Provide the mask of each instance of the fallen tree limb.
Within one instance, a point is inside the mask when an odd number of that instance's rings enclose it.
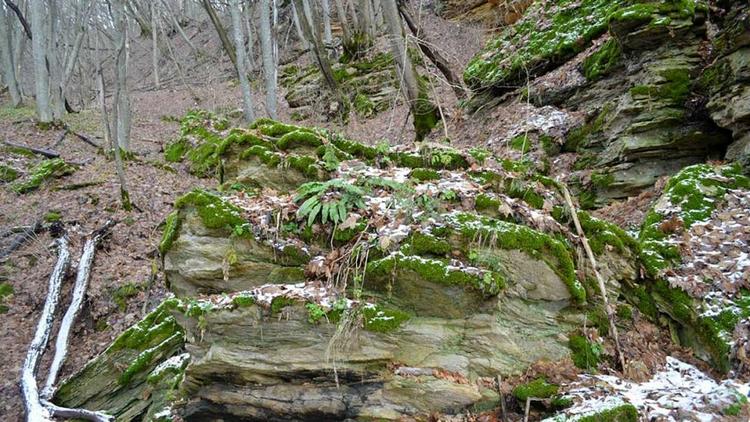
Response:
[[[53,145],[55,148],[59,146],[64,140],[69,131],[68,130],[67,128],[64,128],[62,132],[56,141]]]
[[[79,133],[72,130],[66,125],[64,128],[67,134],[68,133],[69,133],[73,135],[78,139],[87,144],[98,149],[102,148],[101,147],[88,136],[84,134]]]
[[[114,220],[109,220],[100,228],[94,231],[84,245],[83,252],[78,266],[77,275],[72,296],[71,302],[62,320],[58,333],[55,345],[55,353],[48,374],[44,389],[42,390],[41,397],[46,400],[50,399],[54,393],[57,377],[67,354],[71,329],[77,317],[86,294],[90,276],[91,269],[98,243],[109,234],[110,230],[116,223]]]
[[[66,236],[62,236],[55,241],[58,251],[58,259],[49,280],[49,285],[44,307],[33,339],[29,347],[25,361],[22,368],[21,383],[24,405],[27,410],[27,422],[51,421],[51,412],[41,403],[35,376],[38,364],[49,339],[54,320],[54,316],[59,300],[62,281],[65,275],[70,259],[68,247],[68,240]]]
[[[566,202],[571,212],[571,216],[588,258],[592,266],[593,271],[598,282],[598,285],[609,321],[610,331],[613,338],[621,367],[624,372],[625,368],[625,359],[620,345],[618,332],[615,322],[615,314],[608,299],[605,283],[603,278],[599,272],[595,256],[589,244],[586,236],[583,230],[578,217],[576,208],[573,202],[569,191],[565,185],[561,184],[561,188]]]
[[[90,411],[85,409],[74,409],[61,407],[47,401],[42,400],[42,403],[50,412],[54,417],[75,419],[83,419],[98,422],[113,422],[115,418],[105,413],[101,412]]]
[[[43,156],[47,158],[57,158],[61,155],[55,151],[39,148],[28,146],[29,145],[20,144],[6,140],[3,141],[3,143],[11,147],[26,150]]]
[[[27,226],[21,231],[16,233],[19,233],[10,245],[5,251],[0,252],[0,261],[4,260],[11,254],[16,250],[22,246],[30,239],[36,234],[40,232],[45,228],[41,221],[37,221],[33,226]]]

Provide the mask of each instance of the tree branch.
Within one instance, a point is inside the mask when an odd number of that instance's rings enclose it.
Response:
[[[6,5],[15,13],[24,29],[25,32],[29,40],[32,40],[32,33],[29,25],[23,14],[19,8],[10,0],[5,0]]]

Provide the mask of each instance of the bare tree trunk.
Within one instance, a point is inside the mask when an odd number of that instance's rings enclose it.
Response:
[[[48,21],[48,30],[46,43],[47,45],[46,64],[50,77],[50,90],[53,120],[61,120],[65,113],[65,106],[63,93],[61,92],[62,82],[62,72],[60,59],[61,49],[58,49],[57,40],[59,37],[60,28],[58,27],[59,13],[59,9],[57,0],[49,0],[46,2],[49,13]]]
[[[113,10],[115,25],[115,37],[119,42],[116,60],[116,89],[115,94],[113,124],[115,132],[114,152],[117,172],[120,183],[120,195],[123,208],[128,211],[133,208],[129,197],[121,154],[122,150],[128,151],[129,147],[130,115],[130,107],[127,88],[127,27],[124,0],[115,0]]]
[[[129,11],[131,16],[135,19],[139,26],[141,30],[141,36],[145,36],[149,35],[152,31],[152,29],[148,22],[148,21],[141,9],[139,4],[132,0],[126,0],[126,9],[125,14]]]
[[[179,21],[179,19],[169,12],[170,7],[166,4],[164,0],[160,0],[163,6],[163,16],[168,17],[172,23],[177,29],[181,36],[184,40],[190,47],[192,52],[195,52],[197,50],[195,46],[187,35],[184,31]],[[154,28],[154,31],[157,31],[157,28]],[[192,2],[188,2],[188,4],[192,4]]]
[[[31,25],[35,34],[32,39],[32,49],[34,73],[36,105],[37,115],[38,121],[43,124],[48,124],[52,122],[52,111],[50,107],[49,86],[49,75],[47,70],[46,59],[47,50],[45,24],[45,9],[44,0],[31,0],[30,5]]]
[[[236,68],[240,82],[243,99],[243,114],[246,122],[250,122],[255,119],[254,114],[252,96],[245,66],[246,62],[245,54],[244,37],[242,26],[240,4],[240,0],[231,0],[230,7],[237,58],[237,64]]]
[[[373,13],[371,0],[358,0],[358,8],[360,14],[359,21],[361,25],[360,32],[367,35],[367,37],[372,38],[374,37],[374,17]]]
[[[256,69],[255,56],[255,41],[253,19],[253,9],[251,4],[245,5],[243,16],[245,20],[245,26],[247,33],[247,50],[248,68],[248,72],[252,72]]]
[[[421,141],[439,121],[440,116],[435,106],[431,103],[427,94],[421,92],[413,65],[407,53],[406,45],[396,0],[389,0],[382,3],[385,22],[388,29],[392,52],[396,65],[404,97],[411,110],[417,141]]]
[[[4,8],[0,7],[0,61],[2,61],[3,75],[5,82],[8,88],[11,99],[11,103],[13,107],[17,107],[21,104],[22,100],[15,73],[11,42],[11,33],[10,20],[7,16]]]
[[[311,45],[309,41],[305,37],[301,26],[300,15],[294,2],[293,1],[292,6],[293,20],[296,31],[299,38],[302,44],[304,49],[310,49]]]
[[[20,24],[14,27],[13,34],[13,49],[12,47],[13,56],[14,70],[20,93],[22,98],[25,96],[27,91],[25,91],[22,81],[22,62],[23,54],[26,48],[26,42],[28,37],[24,34],[23,26]],[[18,7],[25,7],[25,1],[20,1]]]
[[[237,57],[225,30],[210,0],[201,0],[204,8],[208,14],[220,38],[223,47],[236,69],[237,63]]]
[[[51,421],[51,414],[42,404],[40,400],[36,378],[37,367],[48,342],[52,328],[56,309],[59,302],[62,281],[65,275],[70,259],[67,236],[56,239],[55,243],[58,250],[58,259],[49,280],[49,285],[44,307],[34,336],[26,356],[21,375],[21,382],[24,404],[27,410],[27,422]]]
[[[274,45],[272,36],[271,19],[270,0],[261,0],[259,4],[260,8],[260,33],[262,56],[266,95],[266,108],[270,118],[277,119],[276,79],[276,67],[274,57]]]
[[[321,0],[322,15],[324,32],[324,43],[327,45],[331,45],[333,41],[331,27],[331,16],[330,5],[329,0]]]
[[[345,8],[342,0],[334,0],[335,5],[337,12],[337,16],[341,26],[342,27],[343,37],[345,41],[351,39],[351,28],[350,28]]]
[[[160,84],[159,67],[159,57],[157,21],[156,6],[155,2],[152,2],[150,7],[151,11],[151,25],[152,29],[151,33],[152,39],[152,61],[154,81],[155,85],[155,89],[160,89],[161,83]]]

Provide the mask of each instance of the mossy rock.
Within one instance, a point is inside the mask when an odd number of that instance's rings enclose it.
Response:
[[[174,371],[168,377],[165,372],[157,377],[154,372],[160,364],[179,353],[184,344],[184,332],[172,314],[171,308],[176,304],[168,300],[160,305],[140,322],[124,332],[100,355],[91,361],[79,372],[63,382],[56,392],[52,400],[56,404],[67,407],[93,409],[106,412],[116,417],[118,421],[140,420],[148,414],[153,414],[165,408],[169,396],[181,380],[181,372],[184,368]]]
[[[45,181],[69,175],[75,172],[77,168],[73,165],[66,163],[62,158],[56,158],[43,161],[33,168],[28,175],[21,180],[17,181],[11,185],[11,189],[16,193],[23,194],[30,192],[39,188]]]

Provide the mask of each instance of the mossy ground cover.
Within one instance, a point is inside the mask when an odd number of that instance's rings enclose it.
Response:
[[[10,186],[13,191],[20,194],[24,194],[37,189],[46,181],[64,176],[69,175],[76,171],[76,167],[67,163],[62,158],[46,159],[41,162],[32,169],[26,177],[15,182]]]

